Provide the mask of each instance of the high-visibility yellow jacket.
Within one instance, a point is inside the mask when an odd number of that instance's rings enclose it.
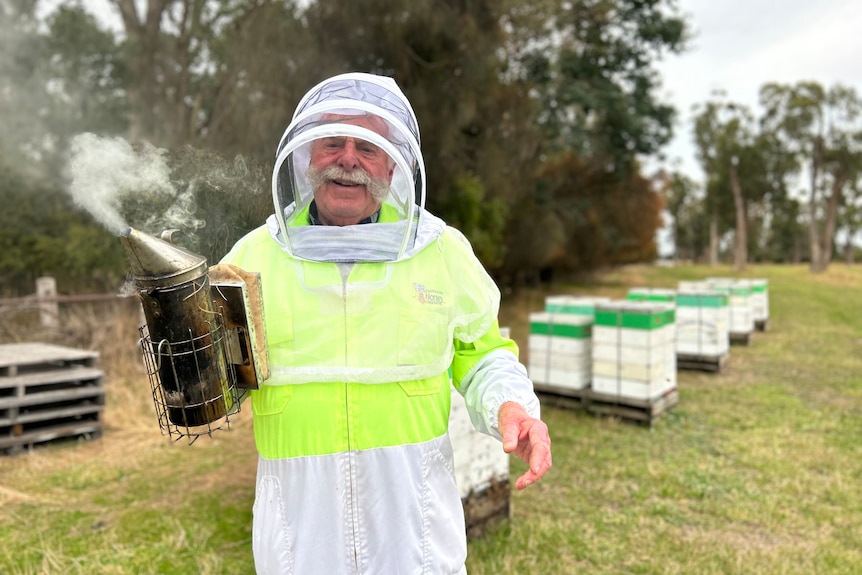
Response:
[[[499,437],[496,418],[501,403],[516,400],[537,418],[539,406],[513,341],[500,336],[497,321],[499,292],[462,235],[423,210],[421,242],[412,257],[398,262],[341,264],[298,260],[282,249],[274,220],[250,233],[222,260],[261,275],[265,328],[272,375],[260,389],[251,393],[255,442],[260,455],[254,512],[253,545],[257,573],[300,574],[465,573],[466,543],[463,510],[454,477],[453,453],[447,432],[450,396],[449,366],[454,384],[465,397],[473,421],[478,430]]]

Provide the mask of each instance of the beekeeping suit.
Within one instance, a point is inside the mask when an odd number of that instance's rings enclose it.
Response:
[[[424,209],[425,174],[417,122],[409,102],[391,78],[355,73],[330,78],[306,93],[279,143],[272,184],[275,212],[264,225],[240,240],[223,260],[261,275],[267,341],[272,377],[251,398],[255,439],[259,457],[253,525],[253,553],[258,574],[464,574],[466,543],[463,510],[453,472],[453,454],[447,431],[451,381],[466,399],[472,422],[481,431],[500,438],[497,419],[502,403],[518,402],[533,417],[539,417],[539,404],[513,342],[499,335],[497,320],[500,294],[463,235]],[[388,156],[390,188],[378,211],[364,223],[343,226],[315,225],[315,191],[308,175],[316,146],[332,142],[368,142]]]

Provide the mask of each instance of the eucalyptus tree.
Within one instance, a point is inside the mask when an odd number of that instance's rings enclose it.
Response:
[[[843,247],[844,261],[849,264],[854,263],[856,246],[855,241],[862,230],[862,178],[858,176],[847,184],[847,188],[843,197],[843,203],[839,210],[838,217],[841,229],[844,233],[844,243]]]
[[[750,177],[758,169],[759,151],[755,145],[755,129],[753,116],[745,106],[723,100],[719,98],[696,108],[694,131],[697,157],[707,177],[707,191],[714,196],[725,196],[724,190],[728,189],[733,200],[735,239],[734,259],[736,268],[741,271],[746,268],[748,257],[748,238],[747,203],[743,188],[742,173]],[[713,200],[713,208],[719,207],[720,202]],[[716,210],[712,216],[719,219],[720,215]],[[714,237],[710,245],[715,246]]]
[[[862,103],[854,89],[838,84],[827,90],[817,82],[801,82],[794,85],[770,83],[761,87],[760,100],[766,111],[763,120],[764,129],[774,132],[790,152],[794,154],[800,173],[806,173],[808,180],[808,205],[810,269],[815,272],[826,270],[831,260],[838,207],[846,186],[860,170],[860,146],[861,142],[859,116]]]
[[[767,233],[765,252],[770,261],[784,263],[798,263],[808,258],[807,226],[805,220],[805,206],[797,199],[787,194],[773,196],[770,202],[770,223]]]
[[[665,206],[672,218],[670,226],[674,249],[674,257],[678,259],[695,261],[700,259],[707,253],[708,241],[708,215],[705,209],[703,189],[695,180],[683,173],[676,171],[668,175],[664,183]]]

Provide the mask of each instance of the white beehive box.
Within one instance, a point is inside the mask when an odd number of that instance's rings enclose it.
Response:
[[[528,374],[538,390],[562,391],[584,389],[589,385],[591,373],[591,334],[593,321],[591,317],[584,315],[561,313],[536,312],[530,314],[530,331],[528,343]]]
[[[630,288],[625,299],[632,301],[639,301],[654,302],[670,304],[674,304],[677,294],[676,290],[661,288],[651,288],[642,287],[638,288]]]
[[[752,289],[747,280],[739,280],[732,278],[707,278],[708,288],[728,295],[729,318],[729,334],[731,338],[742,338],[747,340],[755,328],[755,324],[752,301]]]
[[[696,281],[682,280],[678,282],[677,291],[680,292],[697,292],[702,291],[709,290],[709,286],[708,282],[704,281]]]
[[[752,291],[751,296],[751,303],[755,326],[761,330],[765,330],[769,319],[769,299],[768,280],[764,279],[751,279],[749,282]]]
[[[674,307],[668,304],[636,301],[623,301],[597,304],[593,332],[592,359],[592,391],[602,394],[641,400],[651,400],[662,396],[676,387],[676,359],[674,325]]]
[[[678,355],[694,356],[704,358],[719,358],[729,352],[728,296],[720,291],[686,291],[678,294],[676,302],[676,350]]]
[[[509,455],[504,452],[500,441],[476,430],[470,420],[464,399],[454,387],[451,390],[451,405],[449,423],[449,433],[454,455],[456,480],[462,500],[474,493],[480,493],[495,483],[508,482],[509,470]]]
[[[563,313],[573,315],[584,315],[592,317],[594,314],[596,304],[611,301],[610,298],[597,296],[581,296],[558,295],[545,297],[545,312],[552,313]]]

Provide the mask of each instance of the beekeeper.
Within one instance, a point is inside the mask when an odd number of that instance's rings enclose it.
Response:
[[[426,180],[417,121],[409,102],[392,78],[353,72],[333,77],[314,87],[302,98],[278,146],[272,182],[275,212],[264,225],[240,239],[223,261],[260,274],[272,377],[251,396],[254,434],[259,458],[253,518],[253,554],[258,574],[465,573],[466,540],[463,510],[453,471],[453,454],[447,430],[450,405],[450,381],[464,395],[474,427],[503,441],[502,448],[526,461],[530,467],[515,483],[520,490],[535,482],[552,466],[548,427],[539,418],[539,403],[512,340],[500,336],[497,317],[501,294],[463,235],[424,209]]]

